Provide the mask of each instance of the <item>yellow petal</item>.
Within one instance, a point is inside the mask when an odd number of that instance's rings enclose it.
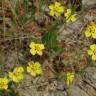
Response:
[[[54,5],[52,3],[50,6],[49,4],[49,9],[53,10],[54,9]]]
[[[59,10],[60,13],[63,13],[64,12],[64,8],[62,7],[60,7]]]
[[[70,18],[71,13],[67,12],[63,15],[68,18],[69,16]]]
[[[95,40],[96,38],[96,33],[92,33],[92,36]]]
[[[31,71],[31,75],[34,77],[36,77],[36,73],[33,71]]]
[[[55,12],[56,17],[59,17],[60,15],[60,13],[59,12]]]
[[[41,69],[37,69],[39,70],[36,70],[36,74],[39,74],[37,75],[42,74],[42,70]]]
[[[7,84],[9,80],[8,81],[7,77],[4,77],[3,81]]]
[[[57,2],[55,2],[55,7],[57,7],[61,6],[61,3]]]
[[[18,80],[22,80],[24,77],[24,75],[23,74],[19,74],[18,76]]]
[[[35,65],[33,65],[37,68],[40,68],[41,66],[42,65],[38,62],[35,62]]]
[[[22,67],[17,67],[17,72],[22,73],[24,72],[24,68]]]
[[[92,55],[93,53],[93,51],[92,50],[88,50],[88,55]]]
[[[50,11],[50,13],[48,13],[52,16],[54,16],[54,11]]]
[[[20,81],[15,77],[13,78],[12,78],[15,83],[16,81],[16,83]]]
[[[41,44],[40,47],[41,49],[45,49],[45,48],[44,44]]]
[[[27,72],[31,72],[31,68],[28,66],[27,68]]]
[[[74,78],[74,73],[72,72],[73,73],[68,72],[67,75],[67,83],[66,81],[67,85],[68,85],[73,82]]]
[[[71,9],[67,9],[67,13],[66,11],[67,15],[71,15],[72,11]]]
[[[30,48],[34,48],[32,47],[36,44],[33,42],[31,42],[29,46]]]
[[[31,62],[28,62],[29,67],[30,66],[34,64],[34,61],[29,61]]]
[[[9,77],[12,78],[13,77],[13,73],[11,72],[9,72]]]
[[[86,37],[90,37],[91,36],[91,32],[89,31],[85,31],[85,33]]]
[[[30,53],[33,55],[37,54],[36,53],[36,50],[32,49],[30,49]]]
[[[74,22],[76,21],[76,14],[75,14],[71,16],[71,21]]]
[[[64,15],[65,17],[68,16],[66,12]]]
[[[69,17],[66,21],[68,24],[70,22],[70,18]]]
[[[43,54],[42,50],[38,51],[37,50],[37,54],[40,56],[44,55]]]
[[[96,61],[94,60],[96,60],[96,55],[92,55],[92,60]]]
[[[8,89],[8,85],[5,85],[4,88],[6,91]]]
[[[66,83],[67,83],[68,86],[70,83],[70,81],[68,79]]]
[[[96,44],[92,44],[94,45],[90,45],[90,48],[93,52],[95,48],[96,50]]]

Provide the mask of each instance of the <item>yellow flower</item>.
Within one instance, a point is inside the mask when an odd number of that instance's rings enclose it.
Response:
[[[33,77],[37,77],[35,76],[38,75],[42,74],[41,64],[38,62],[31,61],[30,63],[29,61],[27,68],[27,72],[29,72]]]
[[[45,47],[44,48],[44,44],[37,44],[33,42],[31,42],[29,46],[30,46],[31,50],[30,48],[30,53],[33,55],[37,54],[41,56],[42,56],[43,52],[42,51]]]
[[[55,2],[55,6],[54,4],[50,4],[49,6],[50,12],[49,14],[52,16],[54,16],[59,17],[61,14],[62,12],[63,14],[64,10],[63,6],[60,6],[62,5],[58,2]]]
[[[68,85],[73,82],[74,78],[74,73],[72,72],[67,72],[67,80],[66,81],[67,85]]]
[[[9,76],[14,82],[18,82],[24,78],[24,74],[23,76],[24,71],[23,67],[17,67],[12,71],[14,72],[9,72]]]
[[[88,51],[88,55],[92,56],[92,60],[94,60],[95,62],[96,58],[96,44],[92,44],[94,45],[90,45],[90,49]]]
[[[88,25],[86,29],[85,28],[85,33],[86,37],[91,37],[95,39],[96,39],[96,24],[92,23],[93,24]]]
[[[66,19],[66,21],[68,24],[71,20],[71,22],[75,22],[76,20],[76,14],[77,16],[76,12],[74,13],[73,14],[71,9],[67,9],[67,11],[64,15]]]
[[[0,90],[7,90],[8,88],[8,80],[5,76],[4,78],[0,78]]]

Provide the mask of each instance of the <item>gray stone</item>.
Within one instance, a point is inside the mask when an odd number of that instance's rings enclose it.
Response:
[[[88,94],[77,86],[70,86],[70,88],[66,91],[68,92],[68,96],[90,96]]]
[[[96,68],[94,67],[89,67],[87,68],[86,68],[83,74],[83,80],[88,83],[88,84],[96,89]]]
[[[96,0],[82,0],[83,5],[91,5],[96,3]]]

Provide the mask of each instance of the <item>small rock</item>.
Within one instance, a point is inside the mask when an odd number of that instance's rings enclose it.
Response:
[[[96,68],[94,67],[89,67],[85,69],[83,76],[83,80],[89,84],[90,85],[94,87],[95,89],[96,87]]]
[[[68,92],[68,96],[90,96],[88,94],[77,86],[70,86],[70,88],[66,91]]]
[[[85,5],[91,5],[96,3],[96,0],[82,0],[82,4]]]

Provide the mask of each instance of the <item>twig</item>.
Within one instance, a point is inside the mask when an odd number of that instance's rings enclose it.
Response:
[[[4,35],[3,33],[4,36],[4,40],[5,38],[5,31],[6,33],[5,24],[5,14],[4,5],[4,1],[6,0],[2,0],[2,6],[3,18],[3,29]]]
[[[17,40],[22,40],[32,38],[36,39],[36,37],[32,35],[28,36],[25,36],[19,37],[7,38],[6,38],[3,40],[0,41],[6,41],[4,42],[8,41]]]

